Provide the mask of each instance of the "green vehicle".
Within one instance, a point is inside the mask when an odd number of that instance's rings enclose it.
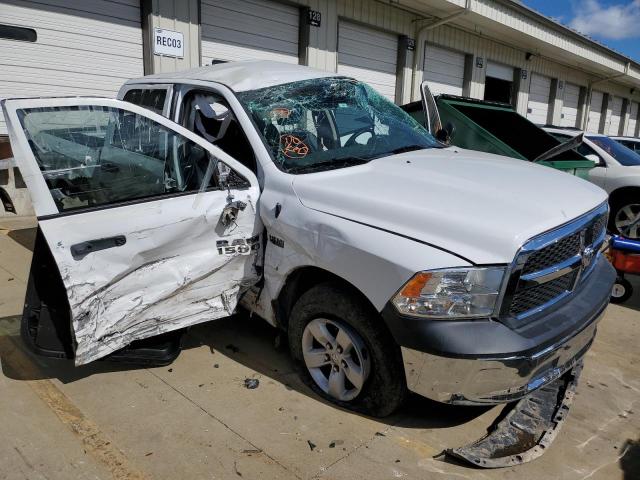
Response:
[[[574,150],[582,143],[582,134],[565,143],[561,142],[527,119],[516,112],[512,105],[449,95],[432,96],[427,84],[422,83],[422,101],[412,102],[401,107],[430,131],[439,141],[466,149],[487,152],[542,164],[587,179],[589,170],[595,167],[595,163]]]

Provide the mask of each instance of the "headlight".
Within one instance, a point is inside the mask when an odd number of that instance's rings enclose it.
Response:
[[[505,271],[504,267],[488,267],[484,268],[461,268],[418,272],[397,294],[392,301],[400,313],[417,317],[448,319],[484,317],[491,316],[495,311]]]

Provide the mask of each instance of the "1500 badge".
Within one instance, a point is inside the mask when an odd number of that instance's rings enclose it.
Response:
[[[221,240],[216,241],[216,247],[220,255],[248,255],[258,250],[260,243],[260,236],[259,234],[247,239]]]

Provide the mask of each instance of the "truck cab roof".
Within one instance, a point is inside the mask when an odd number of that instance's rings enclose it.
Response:
[[[259,89],[282,84],[317,78],[336,77],[336,73],[317,70],[309,67],[286,63],[260,60],[243,61],[220,63],[177,72],[169,72],[150,75],[130,80],[124,85],[156,83],[187,83],[191,81],[199,81],[220,83],[237,92]]]

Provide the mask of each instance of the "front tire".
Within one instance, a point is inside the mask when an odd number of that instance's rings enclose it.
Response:
[[[322,397],[343,407],[376,417],[388,416],[400,406],[406,394],[406,383],[400,350],[375,310],[364,299],[332,283],[323,283],[312,288],[303,294],[293,307],[289,321],[289,342],[291,353],[303,381]]]

